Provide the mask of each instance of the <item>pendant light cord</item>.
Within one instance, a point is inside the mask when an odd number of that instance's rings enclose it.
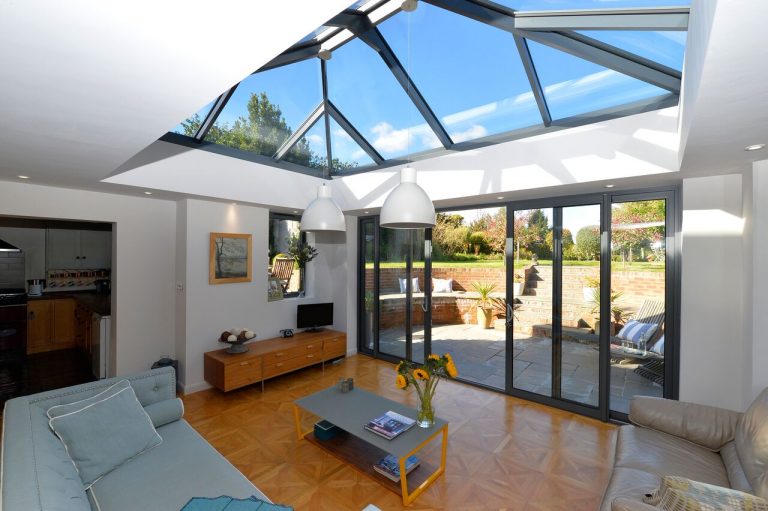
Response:
[[[411,97],[412,68],[411,63],[411,35],[412,15],[413,11],[409,11],[407,21],[407,55],[408,81],[407,86],[408,92],[408,96]],[[407,150],[409,157],[410,155],[411,129],[413,125],[413,112],[411,108],[409,117],[410,119],[407,134]]]

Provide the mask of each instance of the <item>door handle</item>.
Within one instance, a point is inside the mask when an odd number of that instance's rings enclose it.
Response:
[[[506,304],[507,314],[507,318],[505,322],[506,327],[511,327],[513,323],[513,317],[514,311],[512,305],[509,303]]]

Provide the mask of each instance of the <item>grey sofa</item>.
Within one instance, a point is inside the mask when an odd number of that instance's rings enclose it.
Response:
[[[697,481],[747,492],[764,498],[768,496],[768,388],[756,398],[745,414],[719,408],[648,397],[637,397],[631,402],[629,418],[633,425],[622,426],[618,432],[614,469],[601,506],[601,511],[651,511],[658,509],[642,502],[642,497],[658,487],[663,476],[679,476]]]
[[[65,511],[179,510],[193,497],[215,497],[226,495],[238,498],[246,498],[252,495],[267,500],[243,475],[212,447],[182,417],[183,407],[176,397],[173,368],[163,368],[128,377],[111,379],[9,400],[5,406],[3,418],[2,459],[0,482],[3,511]],[[46,410],[52,406],[81,400],[98,393],[120,380],[128,380],[141,404],[149,415],[163,440],[161,444],[129,461],[103,477],[86,492],[76,470],[61,442],[49,428]]]

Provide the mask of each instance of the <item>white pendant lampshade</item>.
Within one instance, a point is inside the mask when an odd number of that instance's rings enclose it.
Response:
[[[344,215],[339,207],[331,197],[331,189],[324,184],[318,187],[317,198],[310,203],[302,215],[300,225],[301,230],[313,232],[320,231],[339,231],[343,232],[346,228]]]
[[[381,209],[380,216],[380,227],[400,229],[430,228],[435,226],[436,218],[434,206],[428,195],[416,182],[416,170],[408,165],[401,170],[401,183],[395,187],[386,199]]]

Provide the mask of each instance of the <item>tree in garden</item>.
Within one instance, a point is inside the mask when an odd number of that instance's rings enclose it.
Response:
[[[600,233],[599,227],[595,226],[587,226],[582,228],[577,232],[576,239],[576,253],[581,259],[588,260],[598,260],[601,246]]]
[[[543,238],[538,238],[538,230],[530,228],[533,211],[527,211],[523,212],[516,212],[513,227],[513,238],[515,243],[516,255],[516,260],[520,261],[520,252],[521,246],[529,248],[536,243],[541,241]]]
[[[463,216],[456,214],[448,215],[444,213],[437,213],[436,224],[432,232],[432,241],[437,256],[444,256],[449,258],[455,254],[466,251],[468,243],[469,233],[469,228],[463,224]]]
[[[622,260],[632,262],[633,258],[633,249],[643,247],[651,247],[655,243],[660,241],[664,238],[665,206],[665,200],[651,200],[622,203],[612,209],[612,244],[620,250],[622,256]]]
[[[566,255],[572,253],[572,248],[574,245],[572,234],[570,230],[566,228],[562,228],[562,245],[563,257],[565,258]],[[554,230],[549,230],[545,237],[545,245],[549,248],[550,252],[554,253]]]
[[[488,247],[492,253],[504,253],[506,245],[507,228],[506,217],[506,208],[500,208],[494,215],[489,217],[486,223],[486,240]]]
[[[281,145],[292,133],[278,105],[271,103],[265,92],[251,94],[247,104],[247,117],[241,116],[231,123],[225,122],[216,122],[207,133],[205,140],[211,142],[241,150],[263,155],[273,155]],[[326,158],[313,152],[306,138],[301,138],[283,159],[290,162],[312,168],[326,168]],[[186,136],[194,136],[203,121],[197,113],[180,124]],[[357,166],[356,162],[343,162],[334,158],[331,168],[338,172]]]

